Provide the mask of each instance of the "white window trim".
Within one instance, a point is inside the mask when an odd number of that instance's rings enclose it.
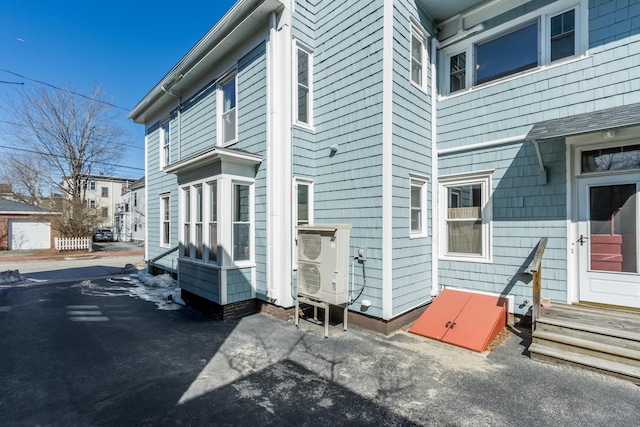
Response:
[[[170,230],[171,226],[171,213],[170,198],[170,194],[166,193],[160,195],[160,236],[159,247],[170,247],[171,243],[171,234]],[[169,225],[169,241],[165,243],[163,240],[164,238],[164,221],[165,223],[164,217],[165,212],[164,199],[166,199],[169,201],[168,206],[168,211],[169,217],[168,221]]]
[[[294,197],[292,208],[293,225],[292,240],[292,247],[295,249],[292,252],[292,260],[293,270],[297,270],[297,232],[296,227],[298,224],[298,185],[301,184],[309,186],[308,201],[308,211],[309,225],[314,225],[314,180],[300,177],[294,177],[293,191]]]
[[[410,238],[423,238],[428,236],[428,220],[427,207],[428,201],[427,197],[428,191],[428,177],[416,174],[410,174],[410,191],[415,187],[420,187],[420,196],[421,210],[420,214],[421,230],[413,230],[411,227],[412,210],[411,201],[411,192],[409,199],[409,222]]]
[[[180,188],[179,199],[180,203],[179,216],[180,222],[179,220],[180,228],[179,226],[180,239],[179,239],[181,247],[179,251],[179,257],[182,259],[194,259],[194,254],[191,247],[193,240],[194,233],[192,225],[193,221],[192,215],[193,209],[193,192],[192,185],[186,185]],[[188,249],[185,243],[185,225],[189,224],[189,244]],[[189,206],[187,206],[185,201],[187,192],[189,195]],[[189,214],[189,221],[186,221],[187,211]],[[185,255],[185,249],[188,251],[189,255]]]
[[[541,57],[544,64],[553,64],[566,62],[579,56],[585,46],[584,41],[582,36],[584,32],[583,25],[583,20],[580,12],[581,8],[580,5],[573,5],[562,9],[546,13],[541,21],[541,33],[545,38],[544,43],[541,44]],[[574,47],[574,55],[559,59],[555,61],[551,62],[551,19],[571,10],[575,10]],[[586,52],[586,47],[584,49]]]
[[[530,74],[582,59],[588,56],[588,0],[566,0],[554,3],[531,12],[496,27],[444,48],[440,53],[440,75],[441,99],[451,97],[499,84]],[[535,19],[539,19],[539,63],[537,67],[474,86],[475,45],[501,36],[515,30],[520,26]],[[576,50],[575,55],[550,62],[550,19],[555,16],[575,8],[575,30]],[[450,57],[466,51],[465,89],[450,93],[450,71],[449,66]]]
[[[409,80],[411,84],[426,93],[428,88],[428,59],[427,38],[427,34],[423,29],[419,28],[417,24],[412,21],[411,23],[409,43]],[[421,84],[416,83],[413,79],[412,71],[413,57],[413,48],[412,50],[413,37],[416,37],[421,43]]]
[[[216,138],[218,142],[217,145],[223,147],[227,147],[236,144],[239,139],[238,131],[239,117],[238,82],[238,78],[237,70],[234,70],[219,80],[217,90],[216,104],[217,108],[216,126],[217,132]],[[223,142],[223,132],[222,119],[224,112],[224,99],[223,86],[231,80],[235,80],[235,138],[232,140],[227,142]]]
[[[255,265],[255,185],[254,181],[240,178],[231,180],[231,200],[230,200],[232,207],[230,227],[231,225],[231,238],[229,247],[230,249],[230,260],[233,265],[242,267]],[[245,185],[249,186],[249,231],[250,235],[249,242],[249,250],[250,256],[248,260],[233,260],[233,244],[235,236],[234,235],[234,228],[233,226],[235,214],[233,210],[235,207],[235,196],[234,187],[237,185]]]
[[[171,127],[170,120],[167,120],[160,123],[159,130],[159,158],[160,169],[167,167],[171,161]],[[165,126],[169,125],[169,132],[168,144],[165,145]],[[167,148],[169,153],[167,162],[165,152],[165,148]]]
[[[313,131],[315,130],[314,125],[314,107],[313,98],[314,94],[313,67],[313,50],[308,46],[296,39],[293,43],[293,81],[293,86],[292,95],[293,99],[292,106],[293,110],[292,112],[294,125]],[[300,121],[298,119],[298,50],[305,52],[308,56],[308,62],[309,66],[308,71],[309,75],[308,100],[308,123]]]
[[[440,200],[446,202],[440,204],[440,221],[439,228],[441,237],[439,248],[439,259],[446,260],[485,263],[493,263],[493,250],[492,197],[493,193],[492,182],[492,178],[493,170],[492,170],[465,173],[439,177],[439,182]],[[481,208],[482,214],[482,255],[462,254],[455,253],[451,254],[447,253],[448,249],[447,215],[448,203],[448,194],[447,189],[453,186],[472,185],[475,184],[482,184],[482,199],[483,203]]]
[[[217,246],[216,251],[216,260],[210,260],[211,248],[209,244],[211,241],[211,230],[210,225],[215,221],[212,221],[211,208],[212,198],[211,189],[215,183],[216,189],[216,209],[220,209],[220,198],[221,196],[219,187],[220,185],[218,179],[210,179],[212,180],[207,180],[205,185],[206,191],[203,202],[205,206],[203,221],[206,223],[206,229],[203,237],[207,244],[204,253],[203,258],[208,264],[219,265],[221,264],[220,235],[219,224],[220,226],[220,216],[219,212],[216,212],[216,242]]]

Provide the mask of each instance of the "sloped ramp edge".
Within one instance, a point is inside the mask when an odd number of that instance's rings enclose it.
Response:
[[[439,295],[409,329],[409,332],[479,352],[483,352],[492,341],[506,326],[507,310],[507,299],[502,297],[455,290],[445,289]]]

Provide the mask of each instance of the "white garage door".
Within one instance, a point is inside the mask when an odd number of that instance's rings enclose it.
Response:
[[[50,249],[50,222],[27,220],[9,220],[9,250],[34,249]]]

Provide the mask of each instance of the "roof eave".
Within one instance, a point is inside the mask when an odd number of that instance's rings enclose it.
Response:
[[[149,113],[166,92],[171,90],[179,81],[182,88],[198,78],[192,71],[202,64],[202,60],[212,52],[220,48],[226,43],[232,42],[228,36],[236,31],[249,32],[262,23],[257,20],[248,20],[253,14],[262,14],[280,9],[284,4],[279,0],[239,0],[234,5],[205,35],[160,81],[129,113],[127,117],[137,123],[145,124]]]

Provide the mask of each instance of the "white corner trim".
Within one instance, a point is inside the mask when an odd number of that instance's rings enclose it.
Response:
[[[393,131],[392,127],[393,115],[393,49],[394,11],[393,0],[384,0],[383,17],[383,102],[382,148],[383,156],[382,165],[383,181],[382,244],[382,318],[388,320],[392,318],[393,310],[393,290],[392,286],[393,274],[393,218],[392,181],[393,164],[392,160],[393,150]]]

